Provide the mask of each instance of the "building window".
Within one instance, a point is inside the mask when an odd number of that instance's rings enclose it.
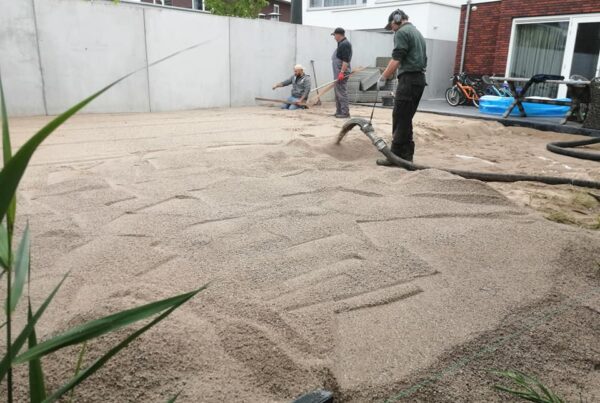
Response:
[[[280,8],[278,4],[274,4],[273,7],[273,12],[269,14],[272,21],[279,21],[280,15]]]
[[[509,71],[510,76],[528,78],[538,74],[547,74],[560,75],[562,68],[569,25],[568,21],[524,24],[516,25],[514,40]],[[545,84],[532,87],[528,94],[541,96],[556,97],[558,85]]]
[[[193,0],[193,8],[197,10],[204,10],[204,1],[202,0]]]
[[[576,75],[590,79],[596,76],[600,76],[600,14],[580,14],[560,16],[521,18],[514,20],[507,65],[506,74],[512,76],[528,78],[535,74],[556,74],[566,78]],[[531,90],[531,95],[554,97],[567,97],[567,88],[564,84],[559,86],[546,84],[533,86]]]
[[[361,4],[366,4],[368,0],[310,0],[310,8],[336,7],[355,6]]]

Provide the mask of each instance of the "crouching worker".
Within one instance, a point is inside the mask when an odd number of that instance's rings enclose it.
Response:
[[[294,75],[288,79],[273,86],[273,91],[277,88],[292,85],[291,96],[287,98],[288,103],[284,104],[280,107],[283,109],[295,110],[300,108],[304,108],[310,92],[311,86],[311,80],[309,75],[305,74],[303,66],[298,64],[294,68]]]

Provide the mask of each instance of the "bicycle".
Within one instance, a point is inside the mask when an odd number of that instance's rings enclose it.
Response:
[[[454,85],[446,90],[445,97],[446,95],[446,101],[452,106],[457,106],[465,103],[469,100],[475,107],[479,108],[479,99],[484,93],[481,84],[481,82],[470,78],[463,72],[450,78]]]
[[[485,85],[485,95],[491,95],[503,97],[511,97],[512,94],[506,83],[503,83],[502,86],[498,86],[491,80],[489,76],[483,74],[482,80]]]

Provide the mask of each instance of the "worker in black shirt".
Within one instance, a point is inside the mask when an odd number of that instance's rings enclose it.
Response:
[[[332,63],[334,79],[337,80],[334,87],[336,102],[336,110],[335,117],[340,118],[350,118],[347,88],[348,75],[351,73],[352,45],[345,36],[345,31],[343,28],[337,27],[332,34],[337,42],[337,47],[332,56]]]

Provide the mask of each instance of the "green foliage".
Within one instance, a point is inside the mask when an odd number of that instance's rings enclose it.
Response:
[[[46,390],[43,370],[41,362],[38,358],[29,362],[29,391],[31,403],[42,403],[46,398]],[[37,337],[34,329],[33,328],[28,340],[28,348],[34,348],[37,344]],[[28,300],[28,321],[32,320],[31,304]]]
[[[120,312],[76,326],[63,333],[41,343],[17,357],[14,361],[16,363],[23,363],[36,358],[40,358],[57,350],[73,345],[82,343],[122,328],[131,324],[148,318],[173,307],[177,307],[186,302],[204,288],[204,287],[194,291]]]
[[[4,223],[0,223],[0,268],[3,270],[8,268],[8,236],[7,229]]]
[[[206,9],[217,15],[230,16],[248,18],[257,18],[260,11],[269,4],[267,0],[206,0]]]
[[[30,254],[29,225],[26,226],[21,242],[17,251],[14,267],[15,276],[11,292],[11,297],[7,308],[13,313],[21,296],[29,268]]]
[[[96,98],[113,86],[138,71],[138,69],[114,82],[82,101],[51,121],[33,136],[13,155],[11,150],[8,119],[1,78],[0,79],[0,117],[2,121],[2,141],[4,165],[0,173],[0,275],[6,273],[6,288],[5,313],[6,319],[0,327],[6,331],[6,351],[0,362],[0,384],[6,379],[6,402],[12,403],[14,385],[12,369],[16,365],[28,363],[29,399],[32,403],[55,402],[97,371],[109,360],[145,332],[164,319],[175,310],[195,296],[203,287],[187,293],[120,312],[76,326],[43,342],[38,344],[35,326],[68,276],[68,272],[34,313],[28,297],[27,322],[14,341],[12,336],[13,324],[13,314],[22,295],[25,282],[30,273],[30,234],[28,224],[22,236],[17,252],[13,255],[12,246],[16,208],[16,191],[31,158],[38,147],[55,129]],[[124,328],[154,316],[154,319],[129,335],[84,369],[79,371],[84,352],[80,354],[77,371],[71,379],[48,396],[45,384],[41,358],[65,347],[90,341],[108,333]],[[158,63],[184,51],[182,50],[153,63]],[[21,352],[27,341],[27,349]]]
[[[83,342],[81,346],[80,353],[79,353],[74,374],[76,376],[80,373],[82,364],[83,364],[83,360],[86,350],[87,346],[87,342]],[[74,398],[75,393],[75,389],[74,387],[71,391],[69,399],[69,403],[72,403]]]
[[[181,391],[179,391],[179,392],[167,401],[167,403],[175,403],[181,393]]]
[[[494,388],[500,391],[508,393],[527,401],[538,403],[565,403],[564,401],[539,381],[535,378],[518,371],[493,371],[494,374],[506,378],[514,383],[517,389],[511,389],[501,385],[495,385]]]

